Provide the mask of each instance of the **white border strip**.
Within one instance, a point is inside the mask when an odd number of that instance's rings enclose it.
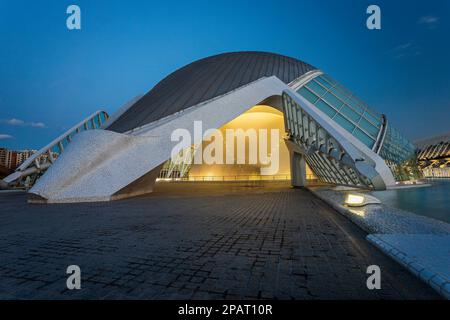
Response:
[[[411,258],[405,253],[399,250],[390,244],[383,240],[376,234],[371,234],[366,237],[367,240],[393,259],[407,269],[413,274],[419,278],[424,282],[430,286],[441,295],[448,300],[450,300],[450,282],[449,282],[439,274],[433,271],[426,267],[416,260]]]

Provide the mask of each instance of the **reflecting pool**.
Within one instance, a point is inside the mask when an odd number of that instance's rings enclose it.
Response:
[[[450,179],[431,179],[427,181],[432,185],[431,187],[415,188],[370,192],[379,199],[386,205],[412,212],[417,214],[429,217],[450,223]]]

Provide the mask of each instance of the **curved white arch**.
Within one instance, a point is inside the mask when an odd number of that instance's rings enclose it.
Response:
[[[270,101],[273,107],[285,112],[286,130],[291,134],[293,143],[298,145],[312,167],[319,172],[320,161],[324,161],[337,170],[342,169],[342,173],[334,172],[345,179],[334,183],[382,189],[395,182],[389,169],[383,159],[334,122],[327,120],[326,115],[274,76],[262,78],[215,98],[127,132],[123,134],[105,130],[91,130],[77,135],[62,156],[31,189],[32,201],[57,202],[74,202],[107,201],[152,192],[154,183],[163,163],[170,158],[173,144],[170,139],[172,132],[177,129],[185,129],[194,137],[193,144],[200,143],[204,137],[195,135],[193,122],[201,120],[205,129],[218,129],[252,107],[265,101]],[[305,134],[304,130],[295,119],[299,111],[327,133],[326,143],[320,143],[320,139]],[[287,108],[281,102],[280,97],[291,100],[291,107]],[[300,170],[304,170],[304,166],[299,165]],[[317,158],[325,156],[325,160]]]
[[[141,127],[133,129],[125,134],[104,130],[93,130],[79,134],[74,139],[60,159],[40,178],[30,191],[33,196],[30,201],[42,202],[74,202],[107,201],[151,192],[161,165],[170,158],[173,144],[170,140],[172,132],[177,129],[187,129],[194,138],[193,125],[194,121],[202,120],[204,129],[219,128],[254,106],[270,97],[281,96],[283,90],[289,88],[280,80],[273,76],[262,78],[228,93]],[[193,144],[201,142],[193,139]]]

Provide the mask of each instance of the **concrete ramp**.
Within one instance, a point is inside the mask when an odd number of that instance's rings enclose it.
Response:
[[[78,134],[67,149],[55,163],[37,182],[29,192],[40,197],[30,197],[30,202],[38,202],[42,201],[54,203],[63,202],[75,202],[106,201],[117,198],[151,192],[156,176],[148,181],[145,188],[141,188],[141,193],[125,188],[156,168],[166,160],[157,150],[164,149],[165,141],[152,137],[144,137],[128,135],[102,130],[92,130]]]

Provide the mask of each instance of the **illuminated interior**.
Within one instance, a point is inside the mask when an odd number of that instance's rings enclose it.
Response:
[[[257,133],[261,129],[267,129],[267,149],[265,153],[269,156],[272,156],[270,152],[272,144],[277,145],[279,152],[279,161],[278,170],[272,174],[268,175],[261,175],[261,168],[267,167],[267,164],[262,164],[259,158],[256,164],[249,164],[249,138],[245,137],[245,164],[237,164],[237,138],[234,139],[234,159],[233,164],[226,164],[226,138],[223,142],[223,164],[192,164],[184,176],[180,177],[176,170],[172,171],[171,177],[164,177],[165,171],[170,165],[170,162],[166,163],[159,178],[183,178],[196,181],[207,180],[221,181],[222,180],[259,180],[263,179],[274,180],[290,180],[290,163],[289,152],[284,140],[285,133],[283,113],[272,107],[265,105],[257,105],[226,124],[219,129],[223,136],[226,137],[226,129],[236,130],[241,129],[245,131],[249,129],[254,129]],[[271,140],[270,129],[277,129],[279,133],[278,138],[278,142]],[[202,150],[203,150],[214,141],[203,141]],[[307,171],[307,177],[312,177],[312,172],[308,166]],[[259,136],[257,136],[258,145],[259,147]]]
[[[290,173],[289,152],[284,141],[284,126],[283,113],[269,106],[261,105],[257,105],[223,126],[219,129],[225,138],[227,128],[234,130],[240,129],[244,130],[253,129],[257,130],[266,128],[269,134],[272,129],[279,129],[279,139],[278,143],[279,149],[279,170],[273,175],[288,178],[290,177]],[[260,175],[260,169],[265,166],[260,162],[259,156],[256,164],[249,164],[249,137],[245,138],[245,164],[237,164],[237,141],[235,137],[234,142],[234,164],[214,164],[210,165],[205,164],[199,165],[193,164],[189,173],[190,178],[202,176],[211,177],[225,177],[226,180],[231,180],[235,177],[238,179],[258,179]],[[268,133],[268,145],[269,146],[273,143]],[[212,142],[203,142],[203,151],[207,145]],[[267,154],[270,154],[270,147],[267,148]],[[224,150],[226,150],[226,141],[224,141]],[[225,163],[225,151],[224,153],[224,163]]]

